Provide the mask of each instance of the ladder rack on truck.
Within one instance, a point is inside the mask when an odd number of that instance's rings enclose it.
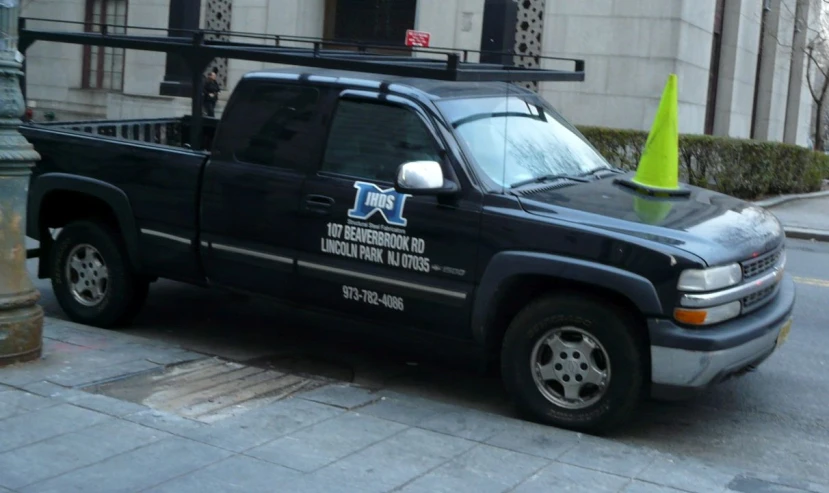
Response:
[[[203,119],[201,94],[203,85],[203,73],[213,59],[224,58],[406,77],[412,77],[447,81],[508,82],[548,81],[563,82],[579,82],[585,79],[585,62],[580,59],[525,55],[502,52],[440,48],[420,48],[337,41],[322,38],[270,35],[251,33],[202,30],[174,30],[175,36],[167,29],[132,26],[114,26],[97,23],[64,21],[36,18],[21,18],[19,26],[19,50],[23,53],[37,41],[64,43],[167,53],[182,56],[190,69],[193,92],[191,108],[192,112],[191,141],[194,149],[198,149]],[[521,67],[514,64],[481,63],[469,61],[470,54],[533,58],[540,64],[544,62],[566,62],[574,64],[572,70]],[[88,31],[97,26],[100,32],[74,32],[27,28],[27,21],[53,23],[72,26],[82,25]],[[112,33],[113,28],[126,32],[133,30],[160,32],[158,36]],[[213,40],[208,38],[214,36],[233,37],[247,42]],[[273,45],[262,44],[264,40],[272,41]],[[25,95],[25,64],[23,88]],[[283,46],[287,43],[303,46]],[[388,52],[400,52],[399,56]]]

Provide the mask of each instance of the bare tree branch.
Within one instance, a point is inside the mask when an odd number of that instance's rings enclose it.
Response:
[[[809,63],[807,66],[806,77],[808,88],[812,97],[812,99],[816,101],[818,97],[815,92],[814,85],[812,82],[811,75],[812,67],[813,63]],[[810,60],[813,60],[812,55],[813,53],[811,49],[809,53]]]
[[[815,53],[815,43],[810,43],[810,45],[807,49],[806,54],[810,62],[809,66],[813,65],[824,77],[829,77],[829,63],[827,63],[826,57],[819,57],[825,59],[820,61]],[[825,40],[815,40],[815,42],[825,43]]]
[[[827,127],[824,121],[825,105],[829,88],[829,24],[827,14],[829,7],[829,0],[810,0],[806,2],[795,0],[796,9],[794,13],[786,0],[780,0],[780,23],[785,26],[792,26],[792,30],[786,29],[785,35],[790,39],[785,41],[774,33],[779,25],[766,34],[775,40],[776,45],[788,51],[792,57],[800,49],[806,58],[806,82],[811,98],[818,111],[812,124],[812,139],[815,149],[823,150]],[[803,17],[809,18],[814,15],[818,18],[803,23]],[[803,9],[807,9],[806,13],[799,12]]]
[[[804,27],[797,17],[797,13],[791,10],[785,0],[780,0],[779,5],[789,13],[790,17],[784,17],[782,8],[780,13],[783,20],[793,26],[792,39],[798,30],[805,27],[807,34],[807,38],[809,33],[814,34],[814,39],[819,38],[823,38],[827,30],[824,13],[829,4],[829,0],[811,0],[809,8],[815,7],[819,17],[819,25],[815,28],[806,23]],[[770,37],[775,40],[779,47],[791,50],[795,50],[792,43],[781,39],[777,36],[769,34]]]

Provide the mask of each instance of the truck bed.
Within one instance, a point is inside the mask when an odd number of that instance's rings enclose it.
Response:
[[[21,126],[20,131],[42,157],[35,165],[29,191],[30,214],[26,235],[39,240],[38,217],[51,217],[59,223],[64,215],[100,214],[112,208],[114,213],[134,219],[133,235],[144,229],[168,232],[181,238],[196,239],[198,229],[198,206],[201,174],[210,153],[188,148],[187,117],[182,119],[60,122],[46,124],[28,123]],[[150,268],[154,267],[182,278],[192,278],[197,272],[196,256],[186,251],[177,255],[156,255],[140,259]],[[90,202],[85,197],[108,198],[112,203]],[[122,210],[118,210],[113,204],[122,204]],[[58,213],[54,211],[55,207],[63,210]],[[60,227],[52,223],[49,227]]]

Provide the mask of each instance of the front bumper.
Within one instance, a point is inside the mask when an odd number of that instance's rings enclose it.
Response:
[[[656,398],[669,399],[685,398],[736,375],[752,370],[772,354],[778,346],[778,337],[782,329],[790,325],[795,302],[795,285],[790,275],[785,275],[780,284],[780,288],[775,299],[763,308],[739,318],[716,326],[694,329],[684,328],[667,319],[652,319],[648,321],[651,344],[651,364],[652,396]]]

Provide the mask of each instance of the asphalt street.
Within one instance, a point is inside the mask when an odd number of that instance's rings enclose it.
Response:
[[[687,455],[733,467],[829,483],[829,337],[829,243],[788,240],[788,270],[797,280],[798,294],[795,324],[787,343],[755,372],[725,383],[693,401],[672,404],[647,403],[637,421],[615,437],[627,443],[645,445],[666,452]],[[278,368],[318,374],[375,387],[384,387],[512,416],[512,410],[497,378],[482,377],[438,363],[423,361],[386,348],[371,346],[364,341],[308,329],[262,301],[230,299],[222,293],[164,281],[153,284],[148,304],[127,333],[178,343],[192,350],[240,361],[253,360],[272,364]],[[41,303],[50,317],[65,318],[53,296],[48,280],[35,280],[42,294]],[[28,263],[33,280],[36,272],[36,260]]]

